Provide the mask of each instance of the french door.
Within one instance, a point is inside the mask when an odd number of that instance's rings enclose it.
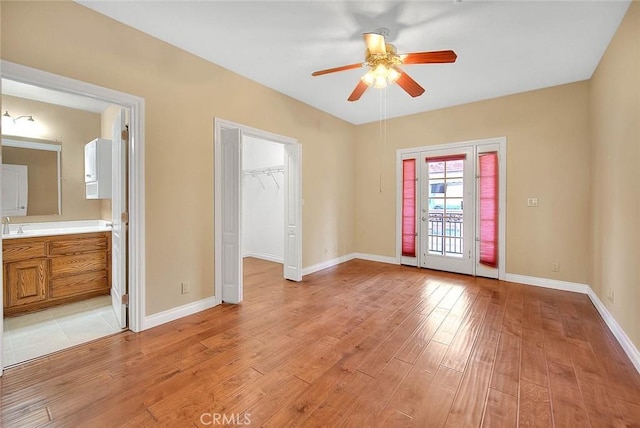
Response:
[[[398,246],[401,253],[401,263],[420,267],[464,274],[498,278],[499,208],[499,143],[433,149],[425,148],[419,151],[403,153],[399,159],[401,195],[400,208],[401,221],[399,227],[401,235]]]
[[[473,151],[470,147],[465,149],[429,151],[420,153],[420,220],[419,240],[420,244],[420,267],[473,275],[473,262],[472,256],[474,207],[473,194]]]

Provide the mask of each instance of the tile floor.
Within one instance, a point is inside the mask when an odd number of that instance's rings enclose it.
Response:
[[[111,296],[107,295],[90,299],[19,316],[4,318],[3,351],[3,363],[4,367],[19,363],[102,337],[121,331],[111,305]]]

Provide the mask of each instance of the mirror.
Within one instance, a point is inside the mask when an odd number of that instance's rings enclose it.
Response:
[[[2,217],[49,215],[61,215],[61,170],[60,166],[61,154],[61,143],[31,138],[9,137],[2,136]]]

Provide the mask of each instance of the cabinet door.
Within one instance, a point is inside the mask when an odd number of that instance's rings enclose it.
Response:
[[[31,260],[9,263],[5,264],[5,271],[6,307],[18,306],[41,301],[46,299],[47,273],[47,259],[31,259]]]
[[[91,141],[85,145],[85,157],[84,161],[85,169],[85,183],[95,182],[97,179],[97,169],[96,165],[97,153],[97,146],[96,141]]]

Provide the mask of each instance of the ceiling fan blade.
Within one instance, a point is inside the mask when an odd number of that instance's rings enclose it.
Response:
[[[456,61],[457,56],[455,52],[451,50],[445,50],[441,51],[422,52],[405,54],[400,56],[403,64],[416,64],[439,63],[451,63]]]
[[[346,70],[360,68],[364,65],[361,63],[357,63],[359,64],[354,64],[333,68],[317,71],[312,73],[312,76],[317,76]]]
[[[397,69],[401,74],[396,83],[410,95],[410,96],[415,97],[422,95],[426,90],[422,87],[404,71]]]
[[[374,55],[379,54],[386,54],[386,44],[384,36],[380,34],[376,33],[364,33],[363,35],[366,46],[370,53]]]
[[[359,100],[368,87],[368,85],[362,81],[359,81],[358,85],[355,88],[347,100],[351,102]]]

